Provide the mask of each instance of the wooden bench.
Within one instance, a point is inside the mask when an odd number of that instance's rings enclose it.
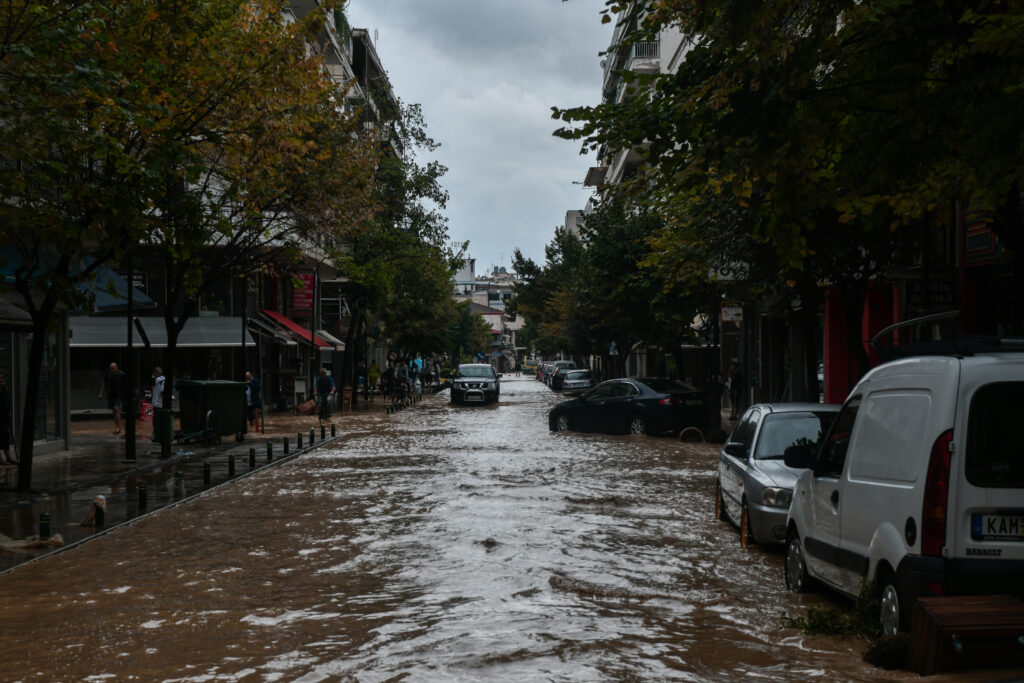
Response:
[[[996,595],[992,596],[964,596],[920,598],[916,604],[913,615],[907,657],[907,668],[924,676],[955,669],[990,667],[1024,667],[1024,602],[1012,596]]]

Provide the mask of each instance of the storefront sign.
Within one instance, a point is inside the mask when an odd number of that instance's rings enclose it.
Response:
[[[293,309],[297,311],[310,311],[313,309],[314,291],[314,274],[300,274],[296,276],[297,283],[293,288]]]

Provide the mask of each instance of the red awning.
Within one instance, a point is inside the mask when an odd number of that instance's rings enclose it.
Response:
[[[274,321],[286,329],[299,335],[308,342],[314,342],[317,347],[326,348],[333,348],[333,345],[317,336],[316,336],[308,329],[302,326],[280,313],[270,310],[263,310],[262,312]]]

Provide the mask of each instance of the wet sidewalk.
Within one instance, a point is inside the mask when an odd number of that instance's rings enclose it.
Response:
[[[372,403],[358,401],[354,409],[334,413],[330,421],[321,425],[316,416],[277,414],[265,416],[262,433],[248,433],[240,443],[234,436],[222,436],[220,444],[172,444],[170,457],[161,458],[160,444],[151,441],[151,424],[137,423],[135,460],[125,460],[125,436],[112,434],[113,423],[109,417],[72,421],[71,448],[67,451],[33,456],[32,493],[27,495],[17,493],[17,467],[0,467],[0,572],[47,553],[78,544],[92,536],[153,511],[177,503],[203,491],[328,442],[342,442],[347,434],[370,427],[390,414],[390,403],[379,399]],[[102,526],[83,525],[97,496],[103,496],[106,504]],[[49,522],[49,534],[42,526]]]

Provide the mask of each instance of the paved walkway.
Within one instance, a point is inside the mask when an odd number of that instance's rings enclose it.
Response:
[[[330,423],[321,430],[316,416],[268,415],[264,421],[265,433],[249,433],[241,443],[231,436],[222,437],[220,444],[173,444],[170,458],[161,458],[160,444],[150,441],[151,425],[138,424],[135,461],[126,461],[124,435],[113,435],[111,418],[72,421],[71,449],[33,457],[32,494],[25,495],[17,493],[17,467],[0,467],[0,572],[58,548],[76,544],[100,532],[176,502],[284,458],[284,438],[288,439],[289,457],[310,446],[310,431],[312,427],[314,447],[332,439]],[[373,405],[358,401],[355,410],[337,413],[332,417],[336,439],[387,414],[387,402],[378,399]],[[103,527],[81,525],[99,494],[105,497],[106,507]],[[49,534],[61,536],[48,542],[39,536],[44,513],[49,516]]]

